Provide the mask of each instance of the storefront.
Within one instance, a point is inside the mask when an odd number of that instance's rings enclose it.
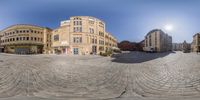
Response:
[[[54,52],[53,50],[54,54],[71,54],[70,47],[68,46],[61,46],[59,47],[54,47]]]
[[[41,45],[31,45],[25,44],[27,45],[22,44],[20,45],[12,45],[6,46],[4,52],[8,53],[21,54],[41,54],[42,52],[43,46]]]

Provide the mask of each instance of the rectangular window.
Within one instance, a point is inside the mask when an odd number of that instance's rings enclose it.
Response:
[[[58,35],[54,35],[54,41],[59,41],[59,35],[57,34]]]
[[[99,31],[99,36],[104,36],[104,32]]]
[[[94,33],[94,29],[93,28],[89,28],[89,33]]]
[[[74,32],[82,32],[82,27],[74,27]]]
[[[97,39],[95,39],[95,44],[97,44]]]
[[[157,45],[157,33],[155,31],[155,45]]]
[[[92,39],[92,43],[94,44],[94,39]]]
[[[73,22],[74,26],[81,25],[82,25],[82,21],[75,21]]]
[[[82,37],[73,37],[73,42],[76,43],[82,43]]]
[[[99,44],[102,45],[104,45],[104,41],[103,40],[99,40]]]

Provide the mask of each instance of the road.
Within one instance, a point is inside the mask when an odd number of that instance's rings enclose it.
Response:
[[[28,98],[32,98],[32,100],[49,99],[55,100],[56,99],[62,99],[71,98],[80,100],[91,99],[107,99],[111,100],[118,99],[127,99],[138,98],[134,100],[140,100],[153,98],[153,100],[160,98],[166,99],[167,98],[185,98],[194,99],[200,97],[200,55],[193,53],[172,52],[164,53],[153,53],[131,52],[129,53],[125,53],[111,57],[89,56],[77,56],[55,55],[22,55],[4,54],[0,54],[0,98],[3,100],[19,99],[24,98],[24,100]]]

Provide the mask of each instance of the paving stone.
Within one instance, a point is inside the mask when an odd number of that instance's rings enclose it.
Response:
[[[144,100],[149,98],[149,100],[155,100],[161,97],[167,100],[167,98],[175,98],[182,99],[187,98],[195,99],[200,96],[200,61],[199,63],[200,56],[195,53],[184,53],[180,52],[170,53],[153,53],[131,52],[129,53],[124,53],[113,57],[89,56],[77,56],[55,55],[24,55],[4,54],[0,54],[0,99],[5,100],[23,98],[38,99],[43,99],[47,98],[62,99],[68,98],[79,99],[107,99],[128,100],[132,98],[136,98],[133,100]]]

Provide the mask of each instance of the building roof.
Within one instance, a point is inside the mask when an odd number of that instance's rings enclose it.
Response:
[[[192,36],[195,37],[197,35],[199,35],[200,37],[200,33],[196,33],[196,34]]]
[[[164,33],[161,29],[154,29],[150,31],[146,34],[148,35],[154,32],[159,31],[160,31]]]
[[[47,27],[42,27],[37,25],[25,24],[14,24],[16,25],[12,25],[8,27],[7,27],[0,31],[1,32],[6,30],[7,29],[12,28],[10,27],[21,26],[30,26],[42,28],[46,28],[50,30],[53,30]]]
[[[98,18],[91,16],[72,16],[69,18],[78,17],[87,17],[96,19],[103,22],[104,24],[106,23],[102,20]]]

